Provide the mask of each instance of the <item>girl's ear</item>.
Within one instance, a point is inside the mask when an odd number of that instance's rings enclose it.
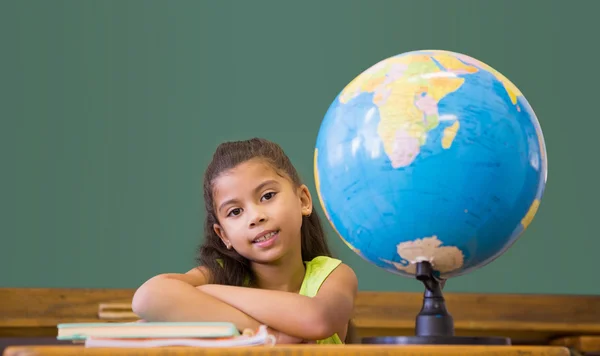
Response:
[[[310,216],[313,208],[312,199],[310,192],[307,186],[303,184],[299,188],[299,194],[301,206],[302,215],[305,216]]]
[[[220,225],[216,224],[214,224],[213,227],[213,229],[217,235],[221,240],[223,242],[227,249],[231,249],[233,247],[232,246],[223,229]]]

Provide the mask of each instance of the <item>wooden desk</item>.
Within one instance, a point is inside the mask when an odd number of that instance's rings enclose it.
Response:
[[[234,356],[302,356],[306,355],[315,356],[397,356],[551,356],[569,356],[570,354],[567,348],[556,346],[427,346],[361,345],[282,345],[271,347],[219,348],[199,348],[179,347],[135,349],[95,348],[85,348],[81,346],[26,346],[10,347],[5,350],[4,356],[72,356],[76,355],[97,356],[213,356],[219,355]]]
[[[510,337],[513,344],[529,344],[546,345],[553,339],[568,336],[593,335],[600,336],[600,296],[533,295],[489,294],[446,293],[448,311],[454,316],[456,335]],[[110,321],[130,321],[136,318],[124,319],[117,317],[113,320],[100,320],[98,314],[99,305],[107,302],[130,303],[134,289],[92,289],[0,288],[0,336],[11,337],[56,337],[56,324],[64,323]],[[401,336],[414,335],[415,317],[422,305],[422,293],[380,292],[360,291],[356,301],[354,320],[357,330],[358,337],[379,336]]]

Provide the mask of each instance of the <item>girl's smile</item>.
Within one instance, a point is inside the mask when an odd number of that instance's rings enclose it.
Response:
[[[264,248],[272,246],[275,242],[278,237],[279,230],[271,230],[271,231],[267,231],[259,233],[252,242],[254,244],[259,247]]]

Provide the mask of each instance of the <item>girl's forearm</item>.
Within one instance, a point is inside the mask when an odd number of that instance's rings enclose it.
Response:
[[[141,318],[147,321],[171,321],[175,322],[192,321],[218,322],[223,321],[233,322],[239,330],[249,328],[256,331],[261,323],[238,309],[222,301],[203,292],[191,285],[175,278],[159,277],[148,281],[137,290],[133,298],[132,307],[134,312]]]
[[[260,322],[289,335],[308,340],[314,340],[326,338],[335,333],[333,322],[327,317],[328,313],[320,307],[314,299],[294,293],[219,285],[204,285],[197,288],[217,298],[254,318]]]

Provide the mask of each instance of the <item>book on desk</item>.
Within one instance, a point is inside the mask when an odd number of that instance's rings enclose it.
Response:
[[[58,333],[57,340],[68,340],[85,345],[85,347],[117,347],[121,348],[136,347],[190,346],[195,347],[225,347],[240,346],[271,345],[275,343],[275,338],[267,332],[267,326],[262,326],[255,332],[251,330],[245,330],[242,334],[238,331],[234,324],[226,322],[128,322],[124,323],[66,323],[57,325]]]

